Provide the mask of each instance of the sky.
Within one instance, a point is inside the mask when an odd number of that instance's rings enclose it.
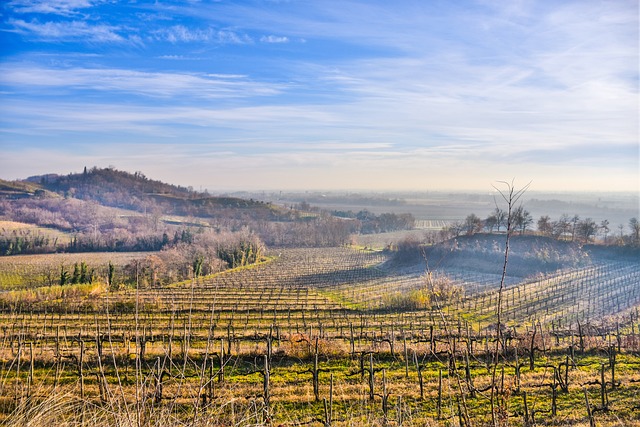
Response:
[[[531,182],[531,190],[576,191],[640,191],[639,94],[639,8],[637,0],[594,1],[410,0],[287,0],[217,1],[5,0],[0,7],[0,178],[12,180],[40,174],[79,172],[93,166],[143,172],[149,178],[210,191],[313,189],[381,190],[490,190],[496,181]]]

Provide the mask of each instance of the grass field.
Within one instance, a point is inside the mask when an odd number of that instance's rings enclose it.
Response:
[[[13,221],[8,221],[0,220],[0,236],[8,237],[15,233],[22,233],[26,232],[49,237],[52,240],[56,240],[61,244],[66,244],[71,241],[72,235],[52,228],[42,227],[36,225]]]

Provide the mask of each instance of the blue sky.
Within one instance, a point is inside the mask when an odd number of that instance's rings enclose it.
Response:
[[[213,190],[258,189],[422,189],[490,190],[495,180],[531,181],[534,190],[640,190],[638,125],[639,95],[638,1],[596,1],[339,1],[309,0],[201,1],[7,0],[0,7],[0,178],[15,179],[43,173],[81,171],[84,166],[114,167],[178,184]]]

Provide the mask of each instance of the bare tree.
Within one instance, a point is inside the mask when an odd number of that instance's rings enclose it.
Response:
[[[629,220],[629,226],[631,230],[631,238],[632,244],[636,245],[640,244],[640,221],[636,218],[634,217]]]
[[[545,236],[550,236],[553,232],[553,228],[551,220],[549,216],[547,215],[543,215],[538,219],[537,224],[537,228],[540,233],[541,234]]]
[[[459,237],[462,232],[464,229],[464,223],[460,222],[461,221],[457,221],[449,225],[448,230],[451,236],[455,237]]]
[[[531,183],[529,183],[521,189],[517,190],[513,181],[511,182],[499,181],[505,189],[501,189],[495,186],[494,187],[500,194],[502,198],[507,204],[506,219],[507,217],[507,227],[504,254],[504,261],[498,294],[498,298],[496,312],[496,330],[497,336],[495,350],[493,357],[493,363],[491,389],[492,422],[495,427],[498,427],[500,421],[496,417],[495,407],[497,382],[496,381],[497,368],[500,354],[500,346],[502,342],[502,296],[505,283],[509,254],[509,249],[510,239],[513,231],[514,207],[519,200],[529,187]]]
[[[498,221],[495,215],[491,214],[484,220],[484,224],[485,230],[486,228],[489,233],[492,233],[494,229],[498,226]]]
[[[506,228],[507,216],[506,212],[497,206],[496,207],[491,215],[495,217],[497,230],[499,233],[501,226],[505,226]]]
[[[602,232],[604,236],[604,243],[607,244],[607,237],[610,230],[609,225],[610,224],[608,220],[604,219],[606,220],[601,221],[600,225],[599,227]]]
[[[512,215],[511,223],[515,229],[520,229],[520,234],[524,234],[529,226],[533,223],[533,218],[529,212],[521,205],[513,210]]]
[[[571,233],[572,231],[572,241],[575,241],[577,228],[578,223],[580,219],[579,214],[578,216],[577,214],[573,216],[571,220],[572,226]]]
[[[471,214],[466,217],[464,224],[464,229],[467,235],[472,235],[482,230],[483,226],[483,222],[479,217],[474,214]]]
[[[586,218],[578,222],[577,229],[577,234],[580,239],[585,242],[590,242],[592,238],[596,233],[598,228],[596,222],[590,218]]]
[[[571,220],[567,214],[562,214],[558,221],[553,222],[554,235],[558,238],[562,238],[563,236],[571,231]]]
[[[619,224],[618,226],[619,232],[619,244],[623,244],[624,242],[624,226],[623,224]]]

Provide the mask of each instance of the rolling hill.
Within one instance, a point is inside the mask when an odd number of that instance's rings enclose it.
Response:
[[[95,167],[82,172],[65,175],[48,174],[29,177],[23,181],[6,183],[6,194],[35,195],[38,190],[64,197],[96,202],[100,205],[143,212],[153,211],[168,215],[176,215],[200,217],[215,217],[220,211],[242,209],[244,214],[252,217],[273,218],[282,214],[279,208],[257,201],[228,197],[214,197],[205,192],[196,192],[189,188],[173,185],[150,179],[140,172],[131,173],[110,168],[99,169]]]

